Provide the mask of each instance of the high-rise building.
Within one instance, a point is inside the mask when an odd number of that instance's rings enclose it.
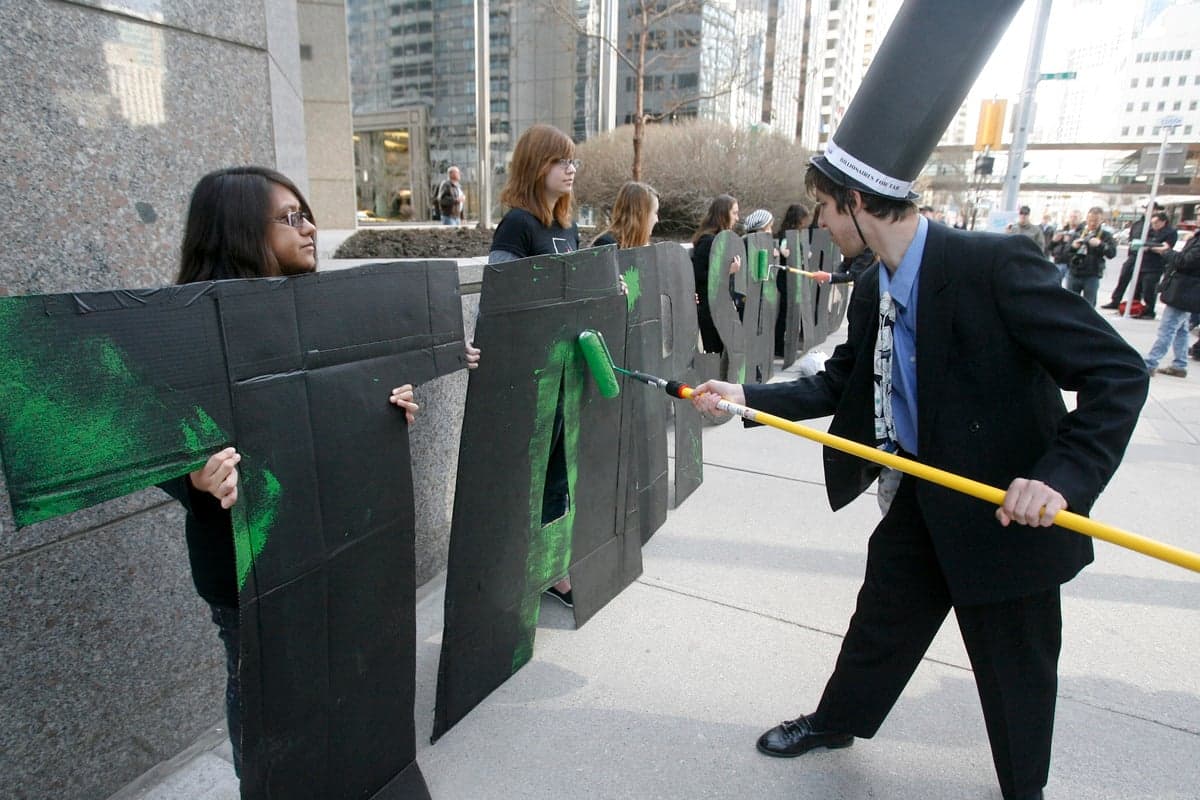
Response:
[[[808,0],[810,7],[808,42],[807,73],[803,78],[805,88],[801,113],[801,144],[815,151],[822,151],[842,119],[876,52],[901,5],[900,0]]]
[[[681,6],[678,12],[661,13],[666,4],[646,2],[649,25],[643,23],[641,0],[621,0],[618,41],[625,56],[636,63],[643,28],[646,34],[646,59],[642,76],[643,112],[656,122],[699,117],[723,121],[739,127],[768,125],[783,135],[794,137],[800,89],[805,0],[708,0]],[[636,70],[623,61],[617,72],[617,123],[631,123],[637,112]]]
[[[1200,130],[1200,2],[1179,3],[1161,8],[1131,39],[1123,60],[1120,91],[1116,93],[1117,113],[1109,117],[1107,134],[1117,141],[1159,141],[1160,125],[1164,118],[1177,118],[1179,124],[1174,131],[1174,137],[1195,140]]]

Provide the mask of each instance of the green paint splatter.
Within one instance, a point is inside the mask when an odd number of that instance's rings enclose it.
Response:
[[[519,612],[521,637],[512,654],[511,667],[514,673],[531,658],[540,607],[540,597],[545,588],[565,575],[570,565],[575,518],[581,400],[586,374],[586,363],[572,340],[554,343],[550,349],[545,366],[537,371],[536,423],[529,447],[530,465],[528,540],[525,579]],[[570,502],[564,516],[542,526],[543,494],[550,455],[555,415],[561,393],[562,400],[564,447]]]
[[[68,347],[61,347],[60,319],[40,312],[41,298],[9,298],[0,303],[0,424],[15,520],[22,526],[85,508],[185,473],[202,465],[210,453],[223,445],[227,439],[209,416],[198,408],[174,427],[162,424],[174,414],[154,388],[141,382],[127,355],[110,339],[98,336],[86,337]]]
[[[642,291],[640,283],[640,271],[636,268],[631,268],[625,272],[623,276],[628,290],[626,295],[627,309],[630,314],[634,313],[635,308]]]
[[[233,506],[233,526],[238,590],[242,591],[251,568],[265,547],[278,516],[283,491],[282,486],[275,474],[267,469],[260,470],[245,466],[244,460],[240,469],[239,502]]]
[[[15,522],[23,526],[66,514],[184,475],[203,466],[211,455],[231,440],[209,413],[197,405],[181,411],[177,399],[141,379],[137,363],[112,340],[102,336],[86,337],[69,347],[61,347],[63,319],[44,313],[42,297],[0,298],[0,426]],[[248,470],[241,467],[242,495],[252,501],[235,504],[234,520],[241,518],[241,537],[235,536],[240,586],[254,558],[260,554],[278,514],[281,486],[272,472]]]

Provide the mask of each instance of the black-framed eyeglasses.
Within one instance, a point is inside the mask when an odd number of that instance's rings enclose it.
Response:
[[[276,223],[285,224],[296,229],[304,227],[305,223],[314,224],[310,213],[306,211],[300,210],[298,211],[292,211],[283,216],[271,219],[271,221]]]
[[[577,171],[582,167],[583,161],[580,159],[574,159],[562,158],[554,161],[554,164],[563,168],[564,170],[572,166]]]

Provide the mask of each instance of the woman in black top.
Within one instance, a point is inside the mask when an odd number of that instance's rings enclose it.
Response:
[[[243,278],[280,277],[316,271],[315,226],[311,209],[297,186],[282,174],[266,168],[247,166],[219,170],[201,178],[190,199],[177,283]],[[239,665],[239,617],[231,507],[238,501],[238,464],[241,456],[233,446],[213,454],[201,468],[161,486],[186,508],[186,534],[193,581],[201,597],[209,604],[227,655],[226,712],[236,771],[240,774],[241,748]],[[407,384],[393,389],[388,401],[403,409],[410,424],[419,408],[413,398],[413,387]]]
[[[510,207],[494,233],[488,263],[495,264],[532,256],[570,253],[579,249],[578,229],[572,218],[572,194],[574,179],[582,163],[575,157],[575,143],[563,132],[550,125],[538,124],[527,129],[520,137],[514,149],[508,180],[500,195],[501,204]],[[564,455],[564,427],[560,400],[553,425],[549,465],[543,494],[542,523],[546,524],[564,515],[568,510],[569,492]],[[569,576],[564,576],[546,590],[546,594],[569,607],[574,607]],[[467,349],[478,357],[479,351],[472,346]],[[561,470],[554,465],[565,465]]]
[[[656,191],[647,184],[629,180],[619,190],[614,202],[609,227],[594,239],[592,247],[616,244],[621,248],[641,247],[649,244],[651,232],[658,221],[659,198]]]
[[[575,157],[575,143],[565,134],[553,126],[540,124],[531,127],[522,134],[514,149],[508,180],[500,195],[500,202],[509,208],[494,233],[488,261],[493,264],[537,255],[569,253],[579,249],[578,228],[572,218],[572,194],[574,179],[581,164]]]
[[[706,352],[723,352],[723,344],[713,322],[708,294],[708,277],[711,246],[716,235],[725,230],[731,230],[739,218],[738,201],[730,195],[722,194],[713,199],[705,216],[693,237],[692,261],[696,288],[697,314],[703,348]],[[736,255],[731,261],[730,271],[731,276],[740,269],[740,258]]]
[[[784,267],[793,266],[799,267],[804,264],[804,253],[797,253],[794,261],[784,235],[790,230],[802,231],[807,224],[811,215],[808,209],[803,204],[793,204],[788,206],[778,227],[774,232],[780,265]],[[783,357],[787,311],[790,298],[787,298],[787,271],[782,269],[776,273],[776,283],[780,299],[775,328],[775,356]],[[800,242],[802,246],[808,243],[802,237]]]

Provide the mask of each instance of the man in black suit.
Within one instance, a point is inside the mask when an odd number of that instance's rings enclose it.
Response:
[[[817,375],[786,383],[741,386],[712,380],[699,386],[694,404],[712,414],[718,396],[793,420],[833,415],[830,432],[1008,490],[998,510],[977,499],[904,475],[890,507],[869,541],[865,579],[834,670],[815,712],[775,727],[758,739],[758,749],[771,756],[796,757],[815,747],[848,747],[855,737],[873,737],[953,607],[976,678],[999,783],[1005,798],[1040,798],[1048,777],[1061,637],[1060,586],[1094,558],[1088,537],[1050,526],[1053,515],[1063,508],[1086,514],[1123,457],[1148,389],[1148,374],[1140,357],[1082,298],[1061,289],[1056,271],[1030,239],[953,230],[920,217],[906,186],[887,197],[818,156],[805,179],[821,208],[820,219],[844,254],[852,257],[868,246],[882,259],[857,281],[848,312],[849,335]],[[877,477],[878,465],[826,448],[824,458],[828,498],[835,511],[857,497]],[[891,337],[879,337],[884,291],[895,305]],[[1077,408],[1069,414],[1060,395],[1062,389],[1077,392]],[[885,341],[891,369],[874,374]],[[877,390],[885,371],[890,375],[890,392]]]

